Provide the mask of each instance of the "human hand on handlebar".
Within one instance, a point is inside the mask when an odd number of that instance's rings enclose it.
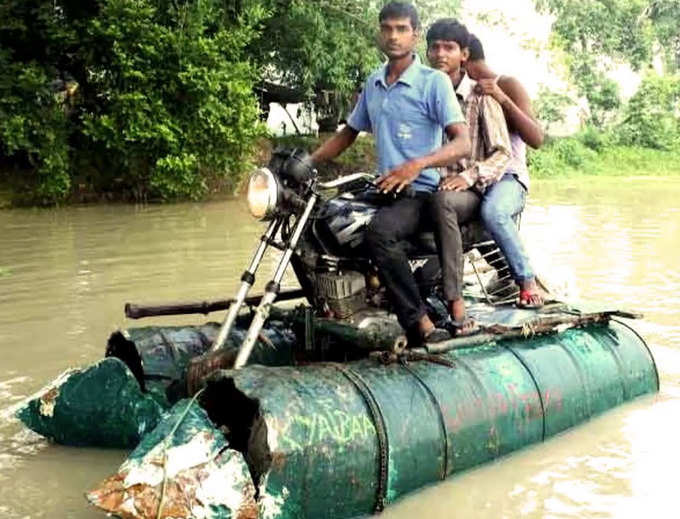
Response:
[[[411,160],[403,164],[383,175],[376,181],[376,185],[379,191],[383,193],[388,193],[394,190],[397,193],[399,193],[414,180],[417,178],[423,168],[417,159]]]

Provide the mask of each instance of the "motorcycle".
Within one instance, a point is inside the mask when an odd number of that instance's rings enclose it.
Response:
[[[242,275],[240,288],[222,324],[211,351],[219,351],[227,338],[254,282],[257,269],[269,247],[280,250],[282,254],[273,277],[268,283],[234,362],[234,369],[244,367],[280,290],[283,276],[290,263],[312,310],[318,315],[360,329],[379,323],[398,326],[376,268],[371,262],[364,248],[363,237],[366,227],[381,206],[392,201],[395,196],[413,196],[413,192],[408,189],[398,195],[379,193],[374,184],[376,176],[365,173],[353,173],[328,182],[321,181],[304,150],[275,150],[268,165],[253,172],[248,182],[247,203],[253,217],[270,223],[259,242],[249,266]],[[433,231],[425,230],[404,244],[410,266],[433,321],[437,323],[448,317],[441,295],[441,273]],[[490,245],[478,221],[460,228],[465,251]]]

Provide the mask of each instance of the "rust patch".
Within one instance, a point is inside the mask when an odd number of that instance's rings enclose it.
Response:
[[[259,511],[257,503],[253,500],[250,500],[239,508],[237,512],[236,519],[257,519],[258,517]]]
[[[205,506],[199,497],[202,484],[209,476],[210,466],[203,465],[186,470],[167,480],[160,516],[158,513],[163,487],[162,483],[155,485],[140,483],[125,487],[126,472],[119,473],[104,480],[97,489],[88,493],[86,497],[94,506],[124,519],[168,519],[191,518],[195,516],[194,510]],[[255,498],[255,485],[243,482],[239,490],[244,498],[236,514],[237,519],[257,519],[258,507]]]
[[[40,397],[40,415],[52,417],[54,415],[54,411],[57,399],[60,393],[58,387],[53,387]]]
[[[280,470],[284,467],[287,461],[287,458],[285,453],[281,451],[271,452],[271,467],[276,468],[274,469]]]

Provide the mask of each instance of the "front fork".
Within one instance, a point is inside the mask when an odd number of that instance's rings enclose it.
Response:
[[[219,331],[218,335],[213,344],[210,351],[215,351],[221,348],[226,340],[249,291],[255,281],[255,274],[260,263],[268,246],[276,234],[282,222],[281,218],[275,218],[269,225],[256,250],[250,265],[241,278],[242,282],[235,299],[231,305]]]
[[[308,200],[304,210],[297,222],[292,235],[286,247],[280,260],[272,280],[267,283],[265,291],[241,346],[237,355],[234,365],[234,369],[239,369],[245,365],[259,336],[261,330],[270,312],[271,306],[280,291],[280,284],[290,260],[318,198],[317,194],[313,193]]]

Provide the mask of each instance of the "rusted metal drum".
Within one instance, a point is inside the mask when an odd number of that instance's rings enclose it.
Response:
[[[260,514],[280,518],[347,518],[371,513],[407,493],[523,447],[541,441],[606,410],[638,396],[658,391],[658,376],[653,358],[643,340],[626,325],[613,321],[606,325],[594,325],[553,335],[493,343],[440,355],[443,363],[421,361],[383,365],[371,360],[342,364],[322,364],[303,367],[276,367],[250,366],[238,371],[221,371],[212,376],[199,400],[216,426],[224,426],[231,447],[242,452],[259,491]]]
[[[143,391],[151,392],[167,407],[187,395],[186,386],[186,370],[192,360],[208,352],[221,326],[217,323],[208,323],[200,326],[154,326],[134,328],[114,332],[107,341],[106,356],[118,357],[128,366],[138,381]],[[293,348],[297,340],[293,332],[280,322],[272,321],[262,330],[261,339],[256,345],[250,360],[250,364],[262,364],[276,366],[292,364],[293,358]],[[236,345],[242,342],[247,327],[237,326],[232,331],[229,343],[224,346],[224,352],[228,357],[230,352],[235,356],[237,349]]]

